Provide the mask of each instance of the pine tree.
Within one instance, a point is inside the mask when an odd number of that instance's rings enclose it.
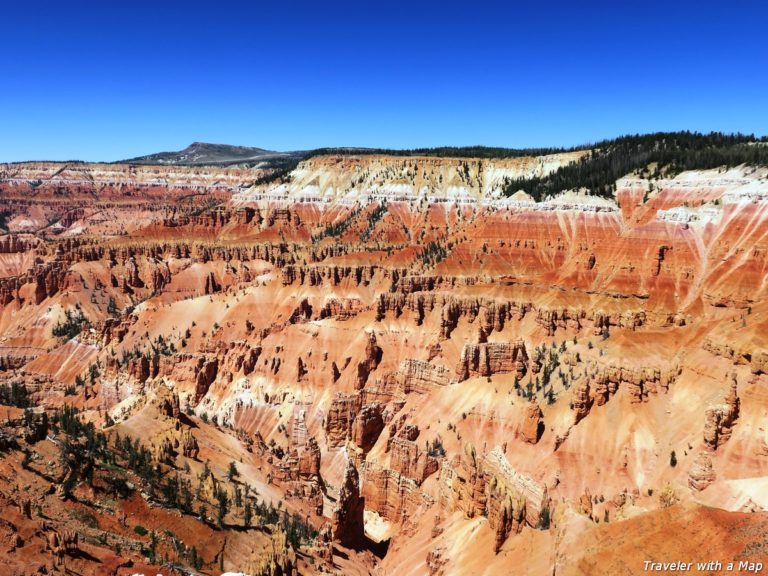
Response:
[[[245,528],[250,528],[251,526],[253,512],[250,501],[246,499],[244,510],[243,515],[244,513],[244,524]]]
[[[217,493],[217,522],[220,527],[222,527],[224,523],[224,519],[228,511],[229,507],[229,499],[227,494],[224,489],[219,489]]]

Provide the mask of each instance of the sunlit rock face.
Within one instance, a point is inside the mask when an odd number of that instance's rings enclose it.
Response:
[[[284,181],[254,185],[265,172],[258,168],[31,163],[0,166],[0,192],[8,233],[0,237],[0,381],[25,388],[35,407],[10,406],[0,430],[0,469],[11,481],[0,489],[9,511],[0,554],[15,571],[68,568],[81,573],[122,568],[158,572],[160,556],[188,567],[199,560],[203,570],[277,574],[342,573],[506,574],[512,561],[534,574],[620,572],[639,552],[696,560],[701,549],[752,555],[752,534],[764,534],[768,521],[768,418],[768,183],[765,170],[740,168],[690,172],[652,182],[626,176],[609,199],[571,191],[537,202],[524,193],[501,197],[507,180],[547,174],[583,153],[501,160],[370,156],[324,156],[302,161]],[[60,408],[71,404],[105,436],[116,463],[103,461],[85,436],[62,458]],[[150,546],[155,531],[156,556],[150,559],[137,551]],[[79,510],[92,501],[96,525]],[[706,534],[690,531],[705,522]]]

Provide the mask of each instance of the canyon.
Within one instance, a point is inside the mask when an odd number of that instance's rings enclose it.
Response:
[[[644,560],[695,562],[715,558],[762,562],[768,550],[768,168],[742,165],[655,175],[631,172],[618,179],[611,197],[573,188],[537,201],[523,190],[505,195],[510,181],[544,177],[587,156],[588,149],[504,158],[329,154],[304,157],[287,174],[270,180],[271,168],[257,165],[171,165],[32,162],[0,165],[0,388],[0,498],[7,513],[0,523],[0,558],[11,574],[239,573],[252,575],[329,574],[502,574],[559,575],[641,573]]]

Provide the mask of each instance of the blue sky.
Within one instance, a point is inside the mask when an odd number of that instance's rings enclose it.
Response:
[[[7,2],[3,7],[0,41],[0,162],[33,159],[114,160],[158,151],[179,149],[196,140],[288,150],[330,146],[409,147],[478,144],[515,147],[577,144],[628,133],[683,129],[737,131],[768,135],[768,3],[758,1],[530,2],[358,2]]]

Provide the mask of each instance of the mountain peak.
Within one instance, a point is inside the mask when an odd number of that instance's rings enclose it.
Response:
[[[129,159],[125,162],[141,164],[178,165],[188,165],[235,164],[245,162],[261,162],[280,157],[292,155],[289,153],[278,152],[255,147],[239,146],[224,144],[213,144],[199,141],[195,141],[182,150],[176,151],[161,152]]]

